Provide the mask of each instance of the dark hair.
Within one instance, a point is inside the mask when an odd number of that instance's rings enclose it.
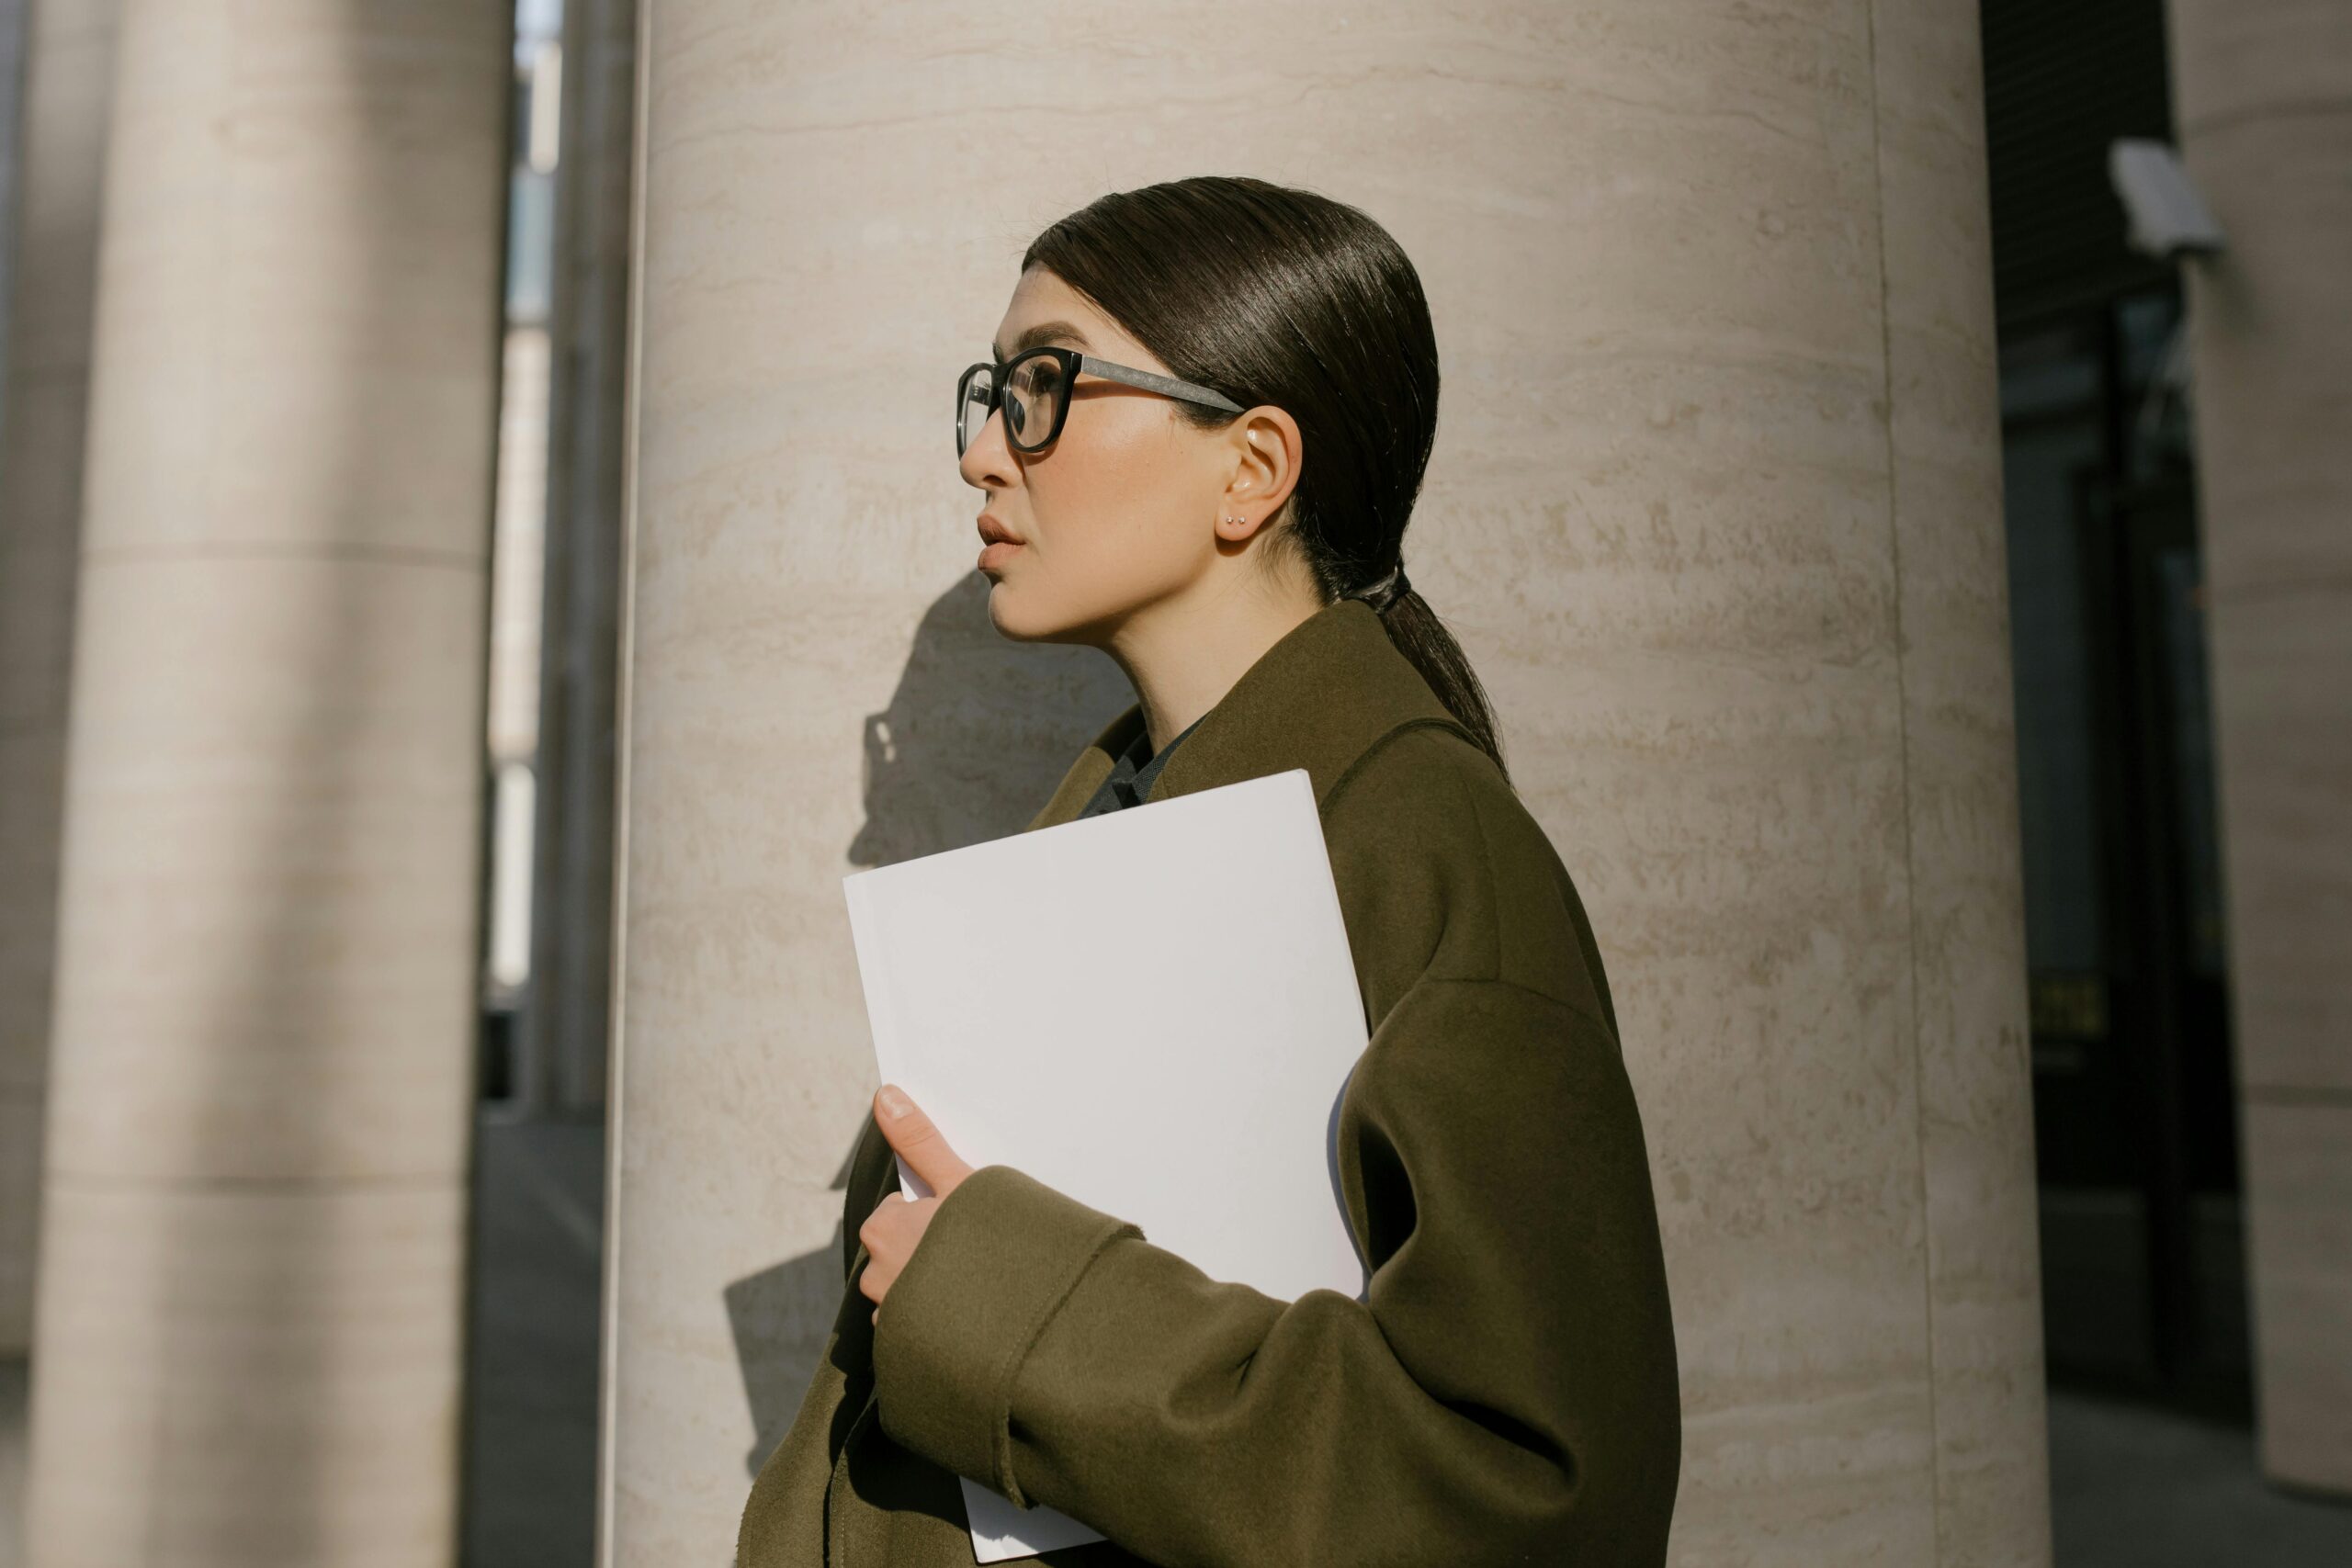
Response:
[[[1044,266],[1122,327],[1180,378],[1204,385],[1248,407],[1272,403],[1298,422],[1306,456],[1285,510],[1291,520],[1269,539],[1269,560],[1293,551],[1306,564],[1327,604],[1380,583],[1400,564],[1401,543],[1434,441],[1440,373],[1431,319],[1417,271],[1390,233],[1363,211],[1312,192],[1242,176],[1197,176],[1106,195],[1050,226],[1029,245],[1021,267]],[[1484,690],[1455,639],[1419,594],[1408,589],[1379,610],[1390,638],[1499,770],[1504,765],[1495,721]],[[1170,402],[1178,416],[1206,429],[1227,425],[1237,416],[1199,403]]]

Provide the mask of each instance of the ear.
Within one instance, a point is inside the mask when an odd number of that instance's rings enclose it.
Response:
[[[1241,413],[1222,433],[1233,466],[1228,483],[1218,498],[1219,507],[1216,526],[1221,542],[1237,547],[1251,538],[1278,513],[1295,490],[1303,459],[1303,441],[1295,419],[1277,407],[1263,404]]]

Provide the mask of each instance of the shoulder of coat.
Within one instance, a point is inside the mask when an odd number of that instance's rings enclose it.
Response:
[[[1351,766],[1324,805],[1326,840],[1363,983],[1392,998],[1422,978],[1502,982],[1537,992],[1598,1017],[1611,1018],[1597,948],[1573,879],[1547,834],[1493,761],[1457,727],[1447,723],[1414,723],[1387,734]]]

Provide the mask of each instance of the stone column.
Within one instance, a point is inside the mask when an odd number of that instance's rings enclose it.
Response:
[[[22,1356],[29,1348],[56,932],[58,869],[95,269],[119,0],[34,0],[26,13],[5,411],[0,449],[0,1357]]]
[[[551,333],[554,341],[541,648],[532,965],[523,1019],[522,1099],[536,1110],[574,1116],[601,1116],[605,1103],[612,957],[615,743],[625,428],[637,0],[569,0],[564,17],[563,120]]]
[[[449,1562],[454,1551],[465,1182],[476,998],[485,558],[492,474],[511,17],[477,0],[415,0],[400,6],[256,6],[232,0],[148,0],[123,15],[105,199],[66,793],[28,1527],[32,1568]]]
[[[2211,665],[2262,1464],[2282,1483],[2352,1493],[2352,300],[2345,261],[2352,248],[2352,12],[2337,0],[2275,0],[2255,5],[2173,0],[2169,7],[2176,118],[2186,166],[2225,231],[2226,253],[2187,268],[2206,616]]]
[[[1421,592],[1453,622],[1497,700],[1516,778],[1583,890],[1609,962],[1667,1228],[1688,1419],[1676,1553],[1687,1564],[2041,1564],[2049,1555],[2018,834],[1977,23],[1974,7],[1906,0],[1719,8],[1521,0],[1469,8],[1186,3],[1120,16],[1048,0],[1009,43],[998,9],[942,6],[913,27],[888,8],[656,0],[646,37],[631,595],[628,643],[605,1550],[617,1565],[724,1561],[754,1465],[797,1405],[840,1291],[836,1175],[876,1081],[838,879],[857,865],[1018,829],[1125,689],[1041,651],[997,649],[972,570],[974,497],[953,468],[945,388],[989,341],[1034,232],[1106,190],[1237,169],[1363,205],[1402,241],[1430,292],[1446,383],[1437,450],[1407,550]]]

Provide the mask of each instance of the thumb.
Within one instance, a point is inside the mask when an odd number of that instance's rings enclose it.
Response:
[[[884,1084],[876,1096],[876,1118],[888,1144],[936,1196],[944,1196],[973,1168],[952,1150],[927,1114],[894,1084]]]

